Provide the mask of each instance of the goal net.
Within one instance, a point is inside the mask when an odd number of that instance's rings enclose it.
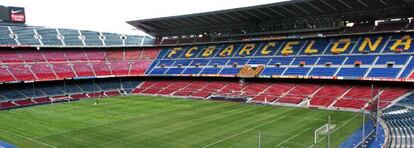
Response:
[[[59,102],[70,102],[70,98],[63,96],[61,97],[50,98],[51,102],[51,104]]]
[[[321,139],[325,138],[328,134],[328,133],[332,133],[332,130],[335,129],[336,125],[330,124],[328,124],[330,125],[327,124],[323,125],[323,126],[319,128],[314,131],[314,144],[317,144]],[[328,128],[329,126],[329,130]]]

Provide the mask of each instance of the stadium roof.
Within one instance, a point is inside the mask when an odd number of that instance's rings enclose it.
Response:
[[[349,20],[374,19],[379,19],[395,17],[407,17],[413,15],[414,0],[293,0],[289,1],[256,6],[209,12],[177,16],[157,18],[140,20],[128,21],[129,24],[152,35],[178,34],[185,33],[180,31],[195,29],[199,31],[206,30],[210,30],[213,28],[218,28],[223,25],[230,25],[245,24],[246,22],[255,23],[260,23],[273,20],[281,21],[290,19],[301,20],[312,18],[320,18],[322,17],[334,19]]]

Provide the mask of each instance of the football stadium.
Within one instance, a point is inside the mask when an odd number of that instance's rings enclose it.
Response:
[[[88,147],[203,148],[251,148],[255,147],[310,148],[338,147],[343,148],[409,148],[414,146],[414,34],[414,0],[292,0],[224,10],[124,21],[146,35],[136,35],[80,29],[60,28],[27,25],[25,7],[0,5],[0,148],[27,147],[31,148]]]

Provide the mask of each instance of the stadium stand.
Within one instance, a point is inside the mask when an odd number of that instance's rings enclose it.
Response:
[[[77,49],[64,50],[60,49],[36,50],[25,50],[16,51],[12,50],[4,50],[0,51],[0,60],[1,64],[0,75],[0,82],[27,81],[42,81],[66,79],[85,77],[134,76],[143,75],[145,71],[150,65],[152,60],[157,56],[159,49],[139,49],[117,50]]]
[[[382,111],[382,118],[386,124],[386,128],[389,136],[387,137],[388,143],[389,144],[384,147],[410,147],[414,146],[414,129],[412,125],[413,125],[414,115],[413,108],[414,104],[413,99],[414,101],[414,95],[412,94],[410,95],[405,97],[405,98],[394,105],[390,107],[389,107]]]
[[[127,46],[148,45],[152,45],[154,41],[152,38],[144,36],[116,34],[117,33],[100,32],[85,30],[66,29],[56,28],[51,28],[28,26],[16,25],[10,26],[0,25],[0,45],[9,46],[51,46],[117,46]]]
[[[375,98],[381,98],[379,104],[389,137],[388,147],[408,147],[414,145],[412,109],[414,98],[407,82],[414,81],[414,66],[412,41],[414,28],[412,14],[413,2],[406,0],[387,0],[375,1],[371,0],[349,1],[298,0],[280,3],[208,13],[193,14],[184,16],[132,21],[127,23],[155,37],[129,35],[83,30],[10,25],[0,26],[0,110],[62,101],[125,95],[142,95],[169,96],[200,99],[242,98],[242,102],[252,103],[350,111],[373,110],[372,104]],[[382,85],[372,87],[371,81]],[[402,85],[387,85],[391,81]],[[317,82],[323,80],[332,81],[328,83]],[[298,79],[313,79],[308,81]]]
[[[327,84],[323,85],[319,84],[285,83],[287,82],[277,83],[279,82],[272,83],[252,82],[240,83],[229,81],[182,81],[162,80],[160,81],[146,81],[141,85],[133,90],[132,93],[137,94],[175,96],[194,98],[209,98],[212,96],[223,96],[234,97],[241,96],[249,98],[249,102],[255,103],[276,104],[283,104],[291,106],[305,106],[329,109],[350,110],[357,111],[364,108],[370,109],[368,105],[372,100],[371,93],[371,86],[367,85],[349,85]],[[381,94],[380,108],[384,108],[391,104],[394,101],[410,92],[410,89],[400,88],[380,88],[375,87],[373,94]]]
[[[409,66],[412,60],[411,34],[391,34],[389,35],[356,36],[350,37],[342,36],[339,38],[308,39],[298,40],[283,40],[264,42],[236,43],[197,45],[167,47],[163,48],[157,58],[146,72],[149,75],[163,75],[167,76],[182,75],[231,75],[235,76],[245,66],[263,66],[264,68],[258,77],[269,77],[273,76],[286,77],[296,76],[305,77],[342,77],[346,79],[365,79],[369,78],[373,79],[382,78],[388,79],[409,78],[412,72],[412,67]]]
[[[140,80],[128,78],[113,78],[109,79],[73,80],[69,80],[65,83],[57,82],[46,82],[27,84],[6,84],[0,86],[0,109],[10,109],[10,108],[27,106],[51,103],[54,99],[52,98],[70,99],[77,100],[87,98],[99,97],[118,96],[127,93],[131,92],[131,90],[137,87],[141,82]]]

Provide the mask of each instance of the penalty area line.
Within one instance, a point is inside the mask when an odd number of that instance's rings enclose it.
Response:
[[[342,124],[337,128],[336,128],[330,132],[332,133],[336,131],[344,126],[353,120],[357,117],[358,117],[359,114],[356,114],[356,115]],[[321,142],[324,138],[325,139],[326,136],[323,137],[317,141],[317,143]],[[308,148],[311,148],[315,146],[315,144],[311,144]]]
[[[239,133],[237,133],[222,139],[217,141],[204,146],[201,148],[206,148],[211,146],[222,142],[237,136],[241,135],[257,128],[259,128],[266,125],[279,120],[280,119],[284,117],[284,116],[277,118],[273,120],[266,122],[254,127],[248,129]]]
[[[298,133],[287,139],[278,144],[276,147],[278,147],[287,142],[288,142],[294,138],[306,132],[312,128],[308,128],[302,131],[303,132]]]
[[[46,146],[48,147],[55,148],[57,147],[51,145],[44,142],[38,141],[40,140],[35,140],[35,139],[24,136],[16,133],[14,133],[4,129],[1,129],[1,130],[13,135],[26,139]]]

